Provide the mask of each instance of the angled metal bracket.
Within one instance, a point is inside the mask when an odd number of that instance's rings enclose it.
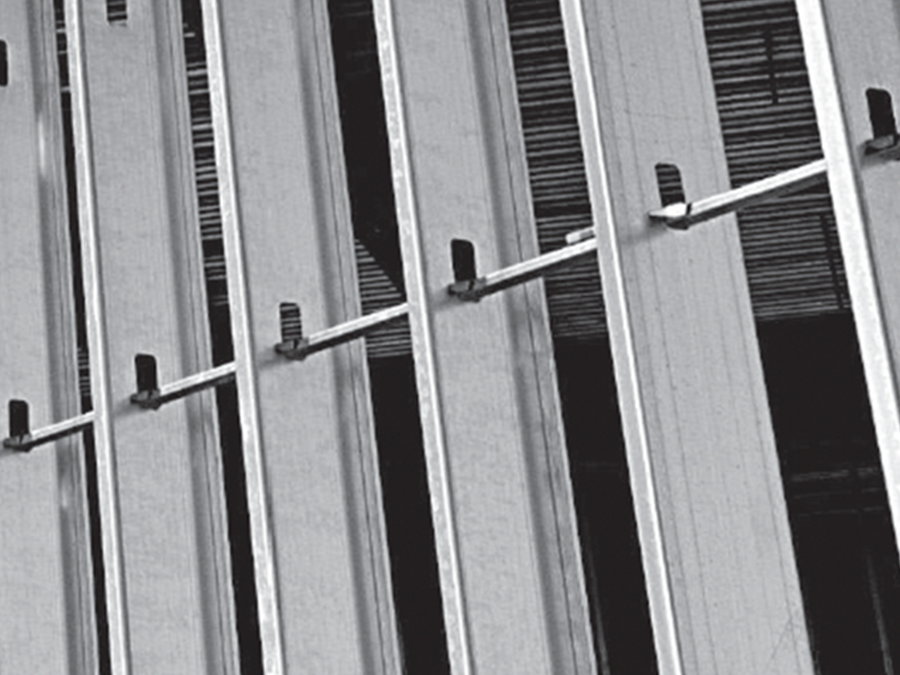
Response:
[[[90,427],[94,420],[94,412],[89,412],[78,416],[43,428],[31,433],[29,422],[29,407],[26,401],[14,399],[9,401],[9,436],[3,440],[3,447],[7,449],[22,452],[27,452],[37,446],[49,443],[67,436],[76,434]]]
[[[652,222],[661,223],[673,229],[685,230],[693,225],[748,206],[764,202],[779,196],[793,193],[827,181],[827,169],[825,160],[821,159],[810,163],[722,193],[693,202],[679,202],[648,212]]]
[[[130,396],[131,403],[145,409],[155,410],[167,403],[200,391],[234,381],[235,377],[235,362],[230,362],[200,373],[195,374],[161,387],[158,385],[156,359],[152,355],[140,354],[135,357],[137,384],[137,392]]]
[[[510,266],[484,276],[469,280],[461,280],[449,285],[447,291],[449,295],[463,301],[476,302],[484,297],[542,276],[552,269],[563,266],[580,257],[596,250],[597,244],[594,239],[590,238],[522,262]]]
[[[275,345],[275,352],[291,360],[302,360],[311,354],[330,348],[363,336],[382,325],[407,315],[409,311],[408,303],[404,303],[360,317],[305,337],[299,331],[299,309],[296,315],[296,323],[291,325],[293,311],[289,312],[289,317],[285,317],[285,305],[290,309],[297,306],[285,302],[282,306],[282,341]]]

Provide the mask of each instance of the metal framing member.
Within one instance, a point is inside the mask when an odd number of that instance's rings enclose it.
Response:
[[[733,217],[719,227],[702,228],[687,238],[653,225],[646,208],[660,196],[655,169],[660,162],[676,162],[690,192],[719,193],[729,183],[697,0],[661,0],[656,2],[563,0],[562,6],[595,224],[598,255],[660,675],[711,675],[722,672],[813,673],[803,610],[740,245]]]
[[[234,345],[241,428],[242,451],[246,475],[260,633],[264,675],[281,675],[285,673],[281,619],[278,606],[272,533],[267,504],[266,474],[263,461],[259,403],[247,295],[246,271],[243,258],[230,120],[219,4],[216,0],[203,0],[202,7],[216,147],[216,159],[221,202],[232,332]]]
[[[353,342],[299,366],[285,366],[271,348],[279,333],[279,308],[285,298],[295,298],[311,325],[330,325],[361,314],[354,264],[353,240],[343,163],[326,2],[285,0],[204,0],[203,6],[234,337],[237,381],[256,571],[264,672],[271,675],[300,672],[388,675],[402,670],[393,606],[363,344]]]
[[[67,0],[65,8],[72,79],[74,135],[96,445],[112,673],[149,672],[235,674],[238,669],[225,515],[214,404],[210,395],[193,396],[186,404],[156,416],[138,415],[127,401],[133,390],[133,355],[137,350],[156,354],[174,376],[206,369],[210,360],[196,207],[190,189],[192,174],[180,2],[131,0],[126,23],[109,24],[101,3]]]
[[[235,362],[229,362],[209,370],[186,377],[158,388],[141,390],[131,395],[130,401],[140,407],[154,410],[169,402],[183,398],[190,395],[234,381],[236,368]]]
[[[44,427],[36,431],[21,435],[11,436],[3,439],[3,447],[12,450],[23,452],[29,451],[35,447],[55,441],[78,433],[92,427],[95,417],[93,412],[88,412],[64,421]]]
[[[596,251],[596,241],[587,241],[576,245],[568,246],[507,267],[474,280],[455,282],[448,286],[448,293],[463,300],[477,301],[486,296],[541,277],[551,270],[569,263],[582,256]],[[282,341],[275,346],[276,352],[290,359],[301,360],[312,354],[363,336],[369,332],[389,322],[408,315],[409,303],[402,303],[352,320],[303,338]]]
[[[590,240],[573,244],[507,267],[479,278],[471,280],[456,281],[448,287],[448,293],[452,296],[468,301],[477,301],[484,297],[540,277],[552,270],[567,264],[582,256],[596,251],[596,241]]]
[[[767,201],[779,196],[790,194],[827,181],[825,159],[820,159],[784,172],[759,180],[729,191],[688,203],[675,203],[649,212],[649,216],[652,221],[662,223],[671,228],[685,230],[694,225],[734,211]]]
[[[0,314],[4,318],[0,346],[0,400],[28,399],[37,420],[70,419],[79,413],[74,296],[72,285],[62,117],[53,3],[49,0],[9,0],[0,4],[5,79],[0,87],[0,202],[3,206],[3,222],[0,226]],[[0,593],[3,609],[0,615],[0,668],[11,673],[90,675],[98,669],[85,463],[79,438],[60,439],[49,451],[26,457],[9,451],[0,452]]]
[[[94,416],[94,436],[101,529],[110,666],[113,675],[127,675],[131,672],[125,614],[123,561],[111,415],[112,404],[109,386],[108,334],[105,323],[97,225],[97,210],[93,164],[89,148],[91,135],[87,102],[87,69],[80,0],[67,0],[64,6],[72,99],[73,134],[75,146],[81,150],[76,156],[78,206],[88,347],[91,358],[91,397]]]
[[[806,59],[823,148],[828,167],[828,177],[878,443],[888,499],[900,547],[900,381],[900,267],[896,263],[900,242],[896,225],[900,196],[897,190],[900,164],[892,160],[891,144],[879,141],[896,135],[895,106],[900,97],[900,36],[897,5],[890,0],[870,0],[864,3],[844,3],[827,0],[798,0],[797,7]],[[870,109],[866,95],[878,89],[884,110]],[[887,135],[874,128],[879,117],[895,128]],[[881,147],[886,151],[880,154],[871,150]]]
[[[373,330],[391,321],[407,316],[409,309],[408,303],[403,303],[354,319],[316,333],[305,338],[282,341],[275,346],[275,351],[281,355],[293,360],[302,360],[311,354],[331,348],[366,335]]]
[[[824,159],[747,184],[739,188],[691,203],[678,203],[650,211],[649,216],[652,220],[661,222],[675,229],[686,229],[691,225],[757,204],[819,184],[827,182],[827,167]],[[568,233],[565,238],[567,244],[572,245],[593,238],[595,234],[594,228],[590,227]]]
[[[461,237],[475,246],[485,263],[500,268],[505,261],[526,259],[537,247],[527,198],[526,175],[515,118],[512,68],[502,2],[421,2],[417,0],[378,0],[374,3],[399,229],[408,297],[418,394],[451,672],[456,675],[479,672],[556,673],[595,672],[574,523],[546,318],[539,287],[513,289],[497,301],[464,308],[447,296],[446,278],[451,274],[451,239]]]

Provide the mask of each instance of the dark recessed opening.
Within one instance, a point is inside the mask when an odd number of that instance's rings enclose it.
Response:
[[[872,127],[873,138],[895,136],[897,131],[891,96],[885,89],[871,88],[866,91],[870,123]]]
[[[7,86],[9,81],[8,47],[6,41],[0,40],[0,86]]]
[[[29,412],[29,407],[26,401],[14,399],[9,401],[8,407],[9,435],[12,438],[22,437],[30,433]]]
[[[658,672],[637,528],[630,485],[611,353],[608,340],[591,344],[557,343],[555,347],[556,365],[577,517],[583,564],[597,659],[602,665],[599,672],[608,675],[635,673],[653,675]]]
[[[448,675],[449,669],[432,520],[412,357],[379,358],[370,362],[370,374],[384,512],[387,526],[397,624],[406,672]]]
[[[662,206],[666,206],[675,203],[684,203],[686,200],[681,175],[677,166],[673,164],[663,163],[657,163],[655,168],[660,198]]]
[[[465,281],[469,281],[477,278],[474,246],[469,240],[455,239],[451,241],[451,254],[454,277],[454,281],[458,282]]]
[[[159,389],[158,383],[157,366],[156,359],[152,355],[144,354],[135,355],[136,385],[137,392],[153,392]]]
[[[400,356],[375,355],[375,334],[367,338],[368,359],[384,514],[386,524],[397,629],[400,636],[404,672],[446,675],[450,673],[426,469],[413,361],[408,351]],[[403,293],[402,267],[391,176],[391,169],[372,4],[367,0],[328,0],[346,170],[357,251],[361,251],[377,265],[380,288],[393,287],[379,292],[371,286],[361,288],[363,304],[374,309],[401,301]],[[454,267],[455,273],[474,277],[474,250],[469,242],[460,242],[462,248],[469,247],[467,270]],[[408,325],[397,341],[408,344]],[[363,258],[357,258],[358,266],[363,270]],[[455,260],[456,241],[450,251]]]

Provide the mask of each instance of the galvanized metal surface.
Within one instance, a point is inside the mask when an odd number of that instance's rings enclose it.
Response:
[[[79,412],[76,369],[74,303],[68,233],[61,116],[52,5],[48,2],[11,0],[0,5],[5,80],[0,88],[0,112],[4,120],[0,135],[0,202],[3,206],[3,222],[0,226],[0,312],[4,325],[0,349],[0,404],[5,425],[8,400],[26,400],[34,428],[75,417]],[[69,437],[32,455],[0,450],[0,658],[0,669],[13,673],[88,675],[97,671],[97,646],[94,619],[84,449],[78,437]]]
[[[630,2],[587,3],[569,0],[563,6],[591,197],[623,426],[660,672],[666,675],[732,672],[813,673],[802,605],[746,281],[733,219],[683,236],[652,224],[646,210],[660,199],[655,166],[663,161],[679,167],[687,194],[722,193],[728,181],[703,40],[699,1],[676,0],[650,5]]]
[[[251,5],[241,0],[212,0],[203,4],[217,153],[242,433],[248,491],[265,673],[324,672],[370,674],[400,671],[363,345],[345,345],[302,363],[290,363],[275,353],[281,303],[292,302],[302,307],[305,326],[317,328],[339,324],[360,314],[347,200],[344,184],[325,4],[269,0]]]
[[[4,448],[20,451],[29,451],[38,446],[74,435],[92,427],[94,416],[93,412],[87,412],[57,423],[46,426],[22,436],[15,436],[4,439],[3,444]]]
[[[437,378],[431,321],[427,308],[427,288],[422,261],[421,233],[417,221],[417,201],[411,173],[412,161],[407,128],[408,122],[401,77],[393,2],[389,0],[373,2],[388,133],[391,140],[391,158],[398,224],[401,229],[401,248],[404,259],[404,274],[411,317],[410,326],[415,352],[415,366],[433,522],[449,661],[452,675],[472,675],[474,666],[470,645],[471,637],[467,617],[467,600],[463,588],[458,533],[449,474],[449,465]]]
[[[566,265],[596,250],[596,243],[591,241],[581,241],[509,266],[473,280],[456,282],[448,287],[448,294],[462,298],[460,299],[477,301],[484,297],[542,277],[550,271]],[[476,284],[470,290],[464,290],[470,282]]]
[[[361,337],[389,323],[407,317],[409,308],[407,303],[400,304],[347,321],[336,326],[319,331],[305,338],[294,339],[278,343],[275,347],[276,352],[282,355],[295,360],[301,360],[314,353],[331,348]]]
[[[675,229],[687,229],[693,225],[758,204],[772,201],[778,197],[803,190],[826,181],[826,166],[824,160],[817,160],[808,164],[752,182],[737,188],[689,202],[672,204],[650,211],[649,216],[652,221],[659,222]]]

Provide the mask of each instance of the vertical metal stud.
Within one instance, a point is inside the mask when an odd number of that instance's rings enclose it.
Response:
[[[450,661],[453,675],[487,672],[546,673],[589,673],[594,669],[549,339],[540,283],[472,304],[460,303],[446,294],[454,273],[450,240],[465,239],[475,246],[480,267],[491,270],[536,254],[518,127],[512,105],[514,84],[501,2],[375,0],[375,12],[412,337]]]
[[[660,673],[703,675],[725,672],[813,673],[803,611],[740,246],[733,220],[681,236],[651,222],[646,212],[661,205],[654,167],[661,162],[678,164],[688,199],[725,190],[728,180],[697,0],[665,0],[657,2],[563,0],[562,5],[594,214],[599,259]]]
[[[84,277],[90,354],[111,662],[114,675],[144,672],[234,674],[238,669],[224,509],[213,404],[209,394],[198,395],[158,413],[146,413],[127,403],[134,388],[134,354],[144,352],[156,355],[163,369],[159,379],[166,381],[210,367],[195,206],[189,191],[191,174],[186,93],[180,31],[180,4],[174,1],[130,0],[126,25],[109,25],[102,3],[68,0],[65,5],[72,80],[73,110]]]
[[[0,347],[0,389],[4,434],[9,421],[13,435],[26,430],[28,424],[42,426],[77,415],[79,408],[75,346],[74,311],[66,202],[62,128],[53,5],[49,0],[12,0],[0,4],[0,38],[3,42],[4,73],[0,95],[0,198],[4,218],[0,228],[0,316],[4,317]],[[89,674],[97,670],[83,448],[78,437],[69,437],[30,455],[0,450],[0,595],[3,609],[0,613],[0,667],[6,672]],[[9,405],[12,420],[5,420],[9,399],[22,399],[24,403]]]
[[[900,268],[897,264],[900,242],[896,220],[900,202],[896,186],[900,173],[895,118],[900,112],[900,35],[897,5],[889,0],[871,0],[856,5],[825,0],[797,0],[797,6],[807,65],[826,162],[843,258],[879,448],[888,500],[893,516],[895,536],[900,537],[900,330]]]
[[[279,338],[285,300],[296,301],[303,313],[303,331],[311,334],[361,314],[354,265],[353,242],[340,141],[326,2],[208,0],[203,3],[236,362],[265,672],[274,674],[302,672],[392,675],[400,671],[363,344],[342,346],[295,365],[283,360],[272,348]]]

